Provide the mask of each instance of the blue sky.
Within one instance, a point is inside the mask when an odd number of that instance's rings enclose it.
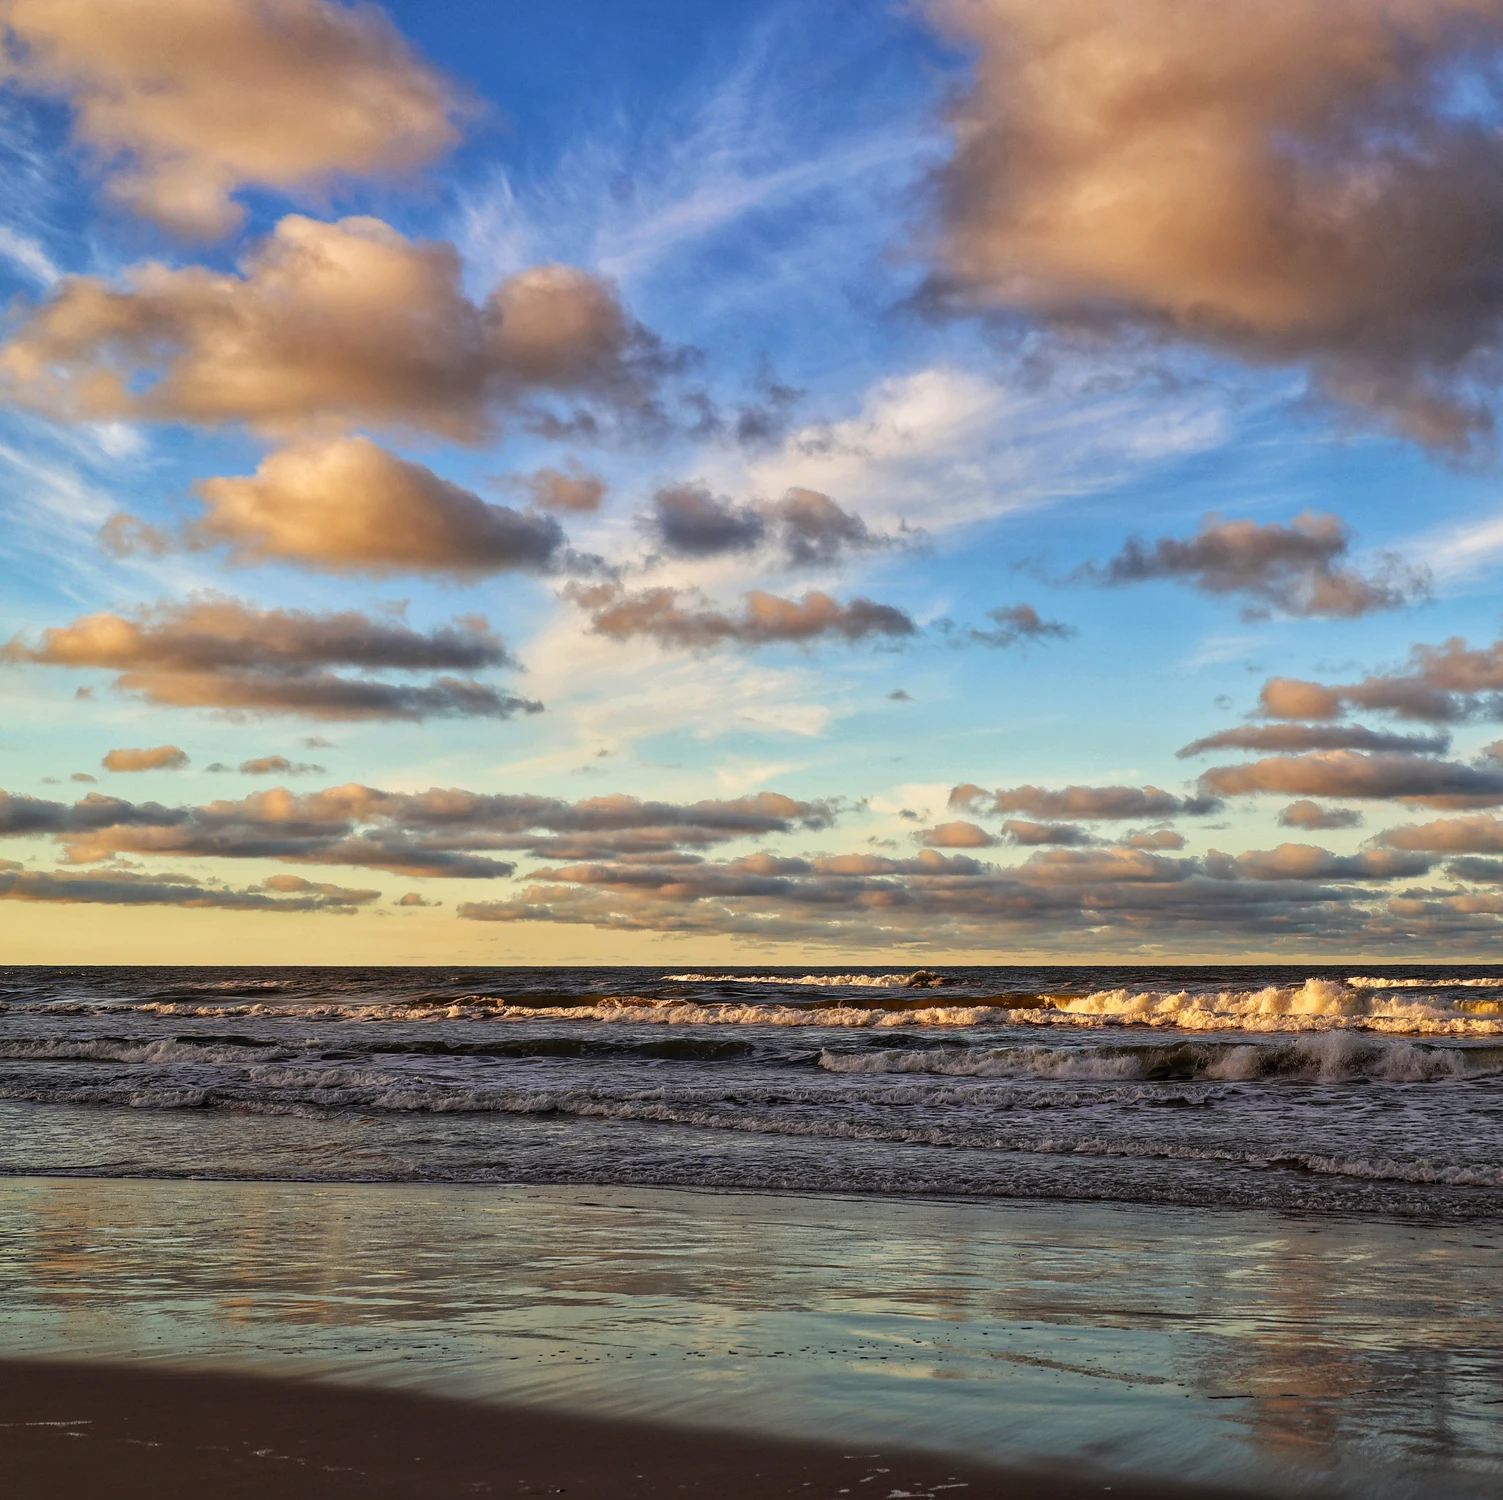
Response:
[[[1413,645],[1495,640],[1503,516],[1487,424],[1439,437],[1435,415],[1492,406],[1489,267],[1441,224],[1401,252],[1455,262],[1438,291],[1348,245],[1332,280],[1286,222],[1283,257],[1255,267],[1193,239],[1199,207],[1048,232],[1103,196],[1189,193],[1096,143],[1088,197],[1045,150],[1066,128],[1039,104],[1056,58],[1128,46],[1081,0],[1045,36],[1014,0],[913,7],[831,3],[386,5],[392,31],[326,0],[280,0],[284,23],[332,26],[330,61],[425,102],[423,161],[361,167],[246,118],[194,116],[243,84],[223,47],[256,8],[231,0],[151,8],[145,28],[190,27],[165,78],[94,53],[82,40],[116,0],[0,7],[12,31],[0,264],[11,309],[0,424],[4,807],[0,914],[14,959],[380,961],[872,962],[1037,957],[1485,956],[1491,951],[1503,793],[1491,659],[1454,670],[1408,664]],[[610,351],[557,379],[503,370],[478,432],[362,399],[362,353],[339,364],[339,401],[273,419],[156,400],[204,277],[239,299],[293,215],[318,255],[347,216],[449,256],[471,305],[549,265],[575,268],[568,296],[614,309]],[[1328,217],[1350,212],[1340,173],[1379,182],[1370,212],[1405,212],[1410,156],[1465,189],[1465,158],[1433,81],[1497,57],[1493,17],[1408,78],[1402,162],[1378,132],[1392,105],[1280,5],[1270,27],[1346,112],[1339,129],[1294,114],[1253,65],[1222,78],[1222,33],[1131,40],[1241,106],[1205,137],[1254,175],[1293,129],[1334,154],[1333,176],[1300,189]],[[474,668],[323,658],[300,635],[281,679],[427,686],[453,672],[543,708],[347,710],[317,696],[245,697],[252,614],[297,632],[349,612],[412,643],[477,615],[505,645]],[[358,439],[395,497],[379,515],[355,472],[277,501],[279,524],[342,541],[269,543],[269,481],[220,514],[197,487]],[[87,654],[74,622],[104,615],[185,639],[192,607],[228,596],[241,607],[210,668]],[[434,526],[451,504],[483,528],[539,505],[566,537],[540,565],[388,540]],[[1425,719],[1374,689],[1297,720],[1259,696],[1277,678],[1337,686],[1375,678],[1450,695]],[[294,382],[343,335],[309,315],[305,347],[268,372],[218,332],[192,380]],[[141,170],[222,185],[228,221],[183,227],[129,185]],[[1272,744],[1175,755],[1216,731],[1299,723],[1310,730],[1277,767],[1198,784],[1206,768],[1262,764]],[[71,344],[47,319],[93,288],[156,330],[128,347],[93,323]],[[319,97],[269,36],[252,60],[268,111]],[[549,798],[551,824],[510,805],[444,820],[417,799],[437,787],[488,798]],[[602,481],[597,509],[550,509],[526,477],[548,469]],[[785,497],[809,492],[838,508],[798,562]],[[894,610],[883,627],[809,615],[808,592]],[[747,625],[753,590],[806,611],[772,633]],[[1315,735],[1353,728],[1451,741],[1414,750]],[[125,372],[111,410],[78,405],[86,373]],[[713,545],[682,530],[685,486],[721,528]],[[154,542],[117,556],[99,534],[118,515]],[[168,747],[156,770],[107,770],[108,752]],[[1095,73],[1060,73],[1107,117],[1118,103]],[[1464,350],[1439,313],[1473,296]],[[149,99],[185,97],[170,140]],[[1359,28],[1392,7],[1353,1],[1340,11]],[[1036,73],[995,79],[1006,47]],[[458,876],[434,851],[490,860]],[[89,122],[100,99],[115,111],[108,140]],[[1349,282],[1356,311],[1322,315]],[[1183,306],[1166,266],[1201,289]],[[642,624],[650,595],[677,623]]]

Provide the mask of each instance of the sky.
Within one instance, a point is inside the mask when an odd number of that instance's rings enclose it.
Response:
[[[865,0],[346,6],[336,0],[0,0],[5,49],[0,121],[0,936],[9,962],[845,964],[1489,959],[1503,930],[1503,649],[1495,578],[1503,549],[1497,422],[1503,369],[1503,0]]]

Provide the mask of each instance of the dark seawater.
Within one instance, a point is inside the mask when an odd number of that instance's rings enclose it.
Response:
[[[956,967],[933,971],[371,968],[13,968],[0,971],[0,1173],[321,1181],[575,1182],[1220,1205],[1442,1221],[1503,1219],[1503,967]]]

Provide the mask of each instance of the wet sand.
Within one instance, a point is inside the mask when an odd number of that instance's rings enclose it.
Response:
[[[1297,1219],[1270,1214],[682,1191],[679,1189],[0,1178],[0,1359],[130,1369],[118,1393],[182,1369],[205,1372],[203,1390],[246,1376],[460,1405],[473,1433],[513,1433],[536,1450],[547,1484],[523,1471],[507,1483],[590,1491],[585,1472],[548,1467],[611,1449],[601,1432],[643,1454],[670,1494],[735,1493],[715,1467],[725,1454],[822,1453],[794,1494],[925,1495],[959,1465],[1014,1488],[991,1493],[1066,1495],[1037,1477],[1108,1471],[1082,1493],[1174,1494],[1174,1484],[1349,1500],[1493,1499],[1503,1481],[1503,1238],[1494,1228]],[[258,1436],[242,1402],[206,1395],[203,1410],[142,1443],[238,1422],[213,1462],[293,1443],[272,1420]],[[107,1427],[0,1429],[58,1453],[98,1451]],[[840,1454],[938,1454],[904,1477],[861,1472]],[[375,1426],[327,1419],[319,1443],[346,1432],[432,1431],[430,1419],[382,1418]],[[238,1493],[212,1474],[152,1494]],[[287,1396],[282,1411],[326,1410],[335,1396]],[[106,1417],[59,1403],[26,1421]],[[333,1447],[314,1465],[329,1483],[347,1464]],[[612,1486],[649,1469],[613,1459]]]
[[[165,1497],[276,1497],[280,1500],[353,1500],[566,1494],[579,1500],[635,1500],[639,1497],[703,1497],[707,1500],[771,1500],[775,1497],[902,1496],[932,1500],[1094,1500],[1109,1489],[1114,1500],[1233,1500],[1231,1490],[1187,1489],[1093,1473],[1053,1474],[1006,1471],[941,1456],[832,1447],[701,1431],[687,1431],[305,1382],[167,1371],[133,1366],[0,1362],[0,1468],[6,1493],[20,1500],[161,1500]]]

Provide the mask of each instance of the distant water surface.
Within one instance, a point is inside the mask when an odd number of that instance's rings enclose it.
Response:
[[[642,1184],[1218,1205],[1452,1222],[1503,1218],[1503,966],[1326,968],[967,967],[899,973],[877,970],[34,968],[0,970],[0,1173],[280,1180]]]

